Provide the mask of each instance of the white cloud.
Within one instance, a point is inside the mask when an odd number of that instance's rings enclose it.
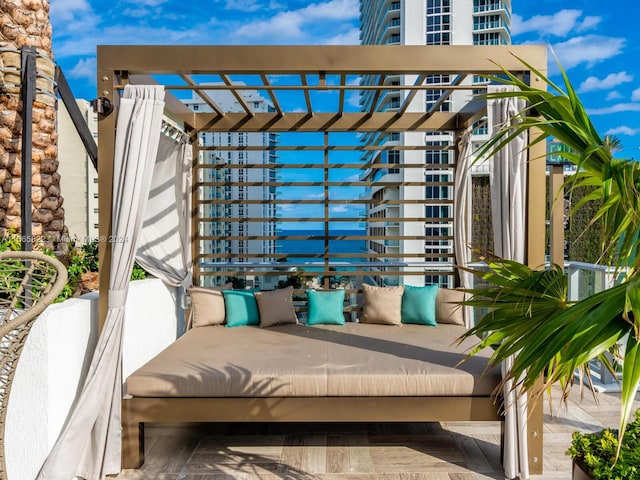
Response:
[[[62,22],[71,21],[78,16],[84,14],[92,12],[92,8],[87,0],[51,0],[50,15],[52,23],[58,24]]]
[[[95,13],[87,0],[52,0],[50,8],[50,19],[53,26],[54,24],[54,36],[60,33],[64,34],[66,33],[83,32],[95,28],[99,23],[100,19]]]
[[[530,32],[535,32],[543,36],[548,34],[560,37],[564,37],[579,26],[578,20],[582,15],[582,10],[568,9],[563,9],[552,15],[537,15],[525,20],[520,15],[514,14],[512,17],[512,30],[515,35]]]
[[[348,206],[344,205],[340,205],[332,207],[331,208],[331,213],[344,213],[348,212],[349,208]]]
[[[238,10],[246,12],[254,12],[264,7],[258,3],[258,0],[227,0],[226,4],[225,9],[230,10]]]
[[[595,108],[586,110],[589,115],[605,115],[614,113],[627,112],[640,112],[640,103],[620,103],[607,107]]]
[[[304,199],[320,199],[324,198],[324,193],[320,193],[318,194],[309,194],[305,195]]]
[[[601,23],[602,18],[597,16],[586,16],[582,22],[577,26],[576,31],[581,32],[593,29]]]
[[[348,182],[355,182],[360,181],[360,174],[354,174],[345,178],[343,181]]]
[[[170,0],[131,0],[128,2],[138,6],[146,6],[155,7],[163,4],[168,2]]]
[[[343,21],[352,20],[358,17],[358,0],[330,0],[325,2],[314,3],[300,9],[283,11],[277,13],[267,20],[258,20],[247,23],[236,30],[235,34],[241,37],[254,39],[259,38],[273,40],[274,36],[279,41],[285,39],[293,39],[305,37],[305,26],[314,26],[321,21]]]
[[[604,135],[618,135],[622,134],[623,135],[634,136],[640,134],[640,128],[633,128],[623,125],[618,127],[610,129]]]
[[[633,80],[633,76],[628,74],[626,71],[615,73],[608,74],[604,79],[600,79],[594,76],[589,77],[583,81],[578,90],[580,92],[586,92],[598,90],[609,90],[621,84],[629,82]]]
[[[95,54],[96,45],[108,45],[114,43],[114,39],[118,39],[118,43],[132,45],[151,44],[184,44],[191,43],[195,44],[202,43],[203,38],[207,38],[202,32],[204,27],[196,26],[189,30],[181,30],[176,28],[114,24],[109,27],[79,32],[73,36],[55,39],[55,52],[58,57],[73,56],[83,56]]]
[[[600,35],[587,35],[574,37],[564,42],[558,43],[553,45],[553,49],[565,69],[569,69],[583,63],[589,68],[600,62],[611,58],[621,53],[626,42],[624,38],[609,37]]]
[[[632,95],[631,97],[632,101],[640,101],[640,88],[636,88],[632,93]]]
[[[122,11],[124,16],[127,16],[135,18],[143,18],[150,14],[149,10],[148,10],[144,8],[128,8]]]
[[[96,60],[95,56],[90,58],[86,58],[79,60],[75,66],[68,72],[68,76],[73,79],[87,79],[90,83],[95,84],[96,80]]]
[[[606,101],[617,100],[623,98],[621,94],[617,91],[613,90],[608,93],[605,99]]]
[[[345,32],[338,34],[322,43],[329,45],[357,45],[360,43],[359,34],[359,29],[354,27],[349,30]]]
[[[351,93],[348,93],[345,98],[346,98],[346,104],[353,107],[360,108],[360,93],[357,91],[351,91]]]

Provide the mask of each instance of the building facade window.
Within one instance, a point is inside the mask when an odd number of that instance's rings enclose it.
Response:
[[[490,32],[488,33],[474,33],[473,36],[474,41],[474,45],[506,45],[507,43],[506,39],[498,32]]]
[[[451,15],[451,4],[450,0],[427,0],[426,19],[426,45],[449,45],[451,42],[451,32],[452,28]]]
[[[425,163],[430,164],[449,164],[449,150],[426,150],[425,153]],[[440,142],[436,141],[434,142],[426,142],[426,146],[432,146],[443,147],[448,146],[448,142],[444,141]]]
[[[388,152],[388,162],[391,166],[391,164],[395,164],[396,165],[400,163],[400,152],[396,150],[393,150]],[[397,174],[401,171],[400,170],[399,168],[389,168],[389,173],[392,174]]]

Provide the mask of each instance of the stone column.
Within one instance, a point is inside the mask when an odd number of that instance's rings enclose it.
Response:
[[[42,236],[49,245],[59,241],[64,231],[64,217],[63,200],[60,190],[60,176],[58,172],[56,117],[55,99],[53,95],[53,81],[55,69],[51,49],[51,25],[49,19],[49,0],[0,0],[0,235],[10,230],[21,232],[21,206],[20,198],[22,165],[21,156],[23,142],[22,135],[22,124],[23,110],[20,91],[21,81],[21,57],[19,49],[23,46],[35,46],[38,56],[36,61],[37,79],[36,84],[37,92],[32,112],[33,135],[32,140],[32,230],[34,236]]]

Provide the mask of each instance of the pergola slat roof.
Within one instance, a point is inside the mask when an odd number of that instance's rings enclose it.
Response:
[[[357,132],[448,131],[467,128],[484,115],[485,102],[471,102],[463,110],[455,112],[437,112],[437,107],[446,101],[454,90],[475,88],[461,83],[470,75],[497,75],[504,68],[515,73],[528,73],[519,58],[525,58],[529,64],[544,72],[546,68],[546,48],[537,46],[312,46],[98,46],[100,90],[122,88],[125,82],[146,83],[158,76],[170,75],[177,80],[164,86],[170,92],[192,91],[204,100],[213,112],[192,112],[175,97],[167,100],[168,109],[191,130],[219,132],[237,131],[252,132],[318,132]],[[434,108],[425,113],[413,112],[409,109],[417,91],[441,89],[442,93]],[[243,112],[225,113],[207,94],[207,90],[226,90],[237,100]],[[254,112],[243,96],[243,91],[267,92],[275,111],[270,113]],[[345,92],[370,92],[374,100],[367,99],[368,111],[346,111]],[[313,92],[335,92],[339,99],[333,111],[318,111],[312,96]],[[302,92],[305,111],[286,110],[280,95],[293,91]],[[395,111],[384,111],[385,94],[395,91],[409,92]],[[452,82],[436,85],[424,84],[428,75],[451,75]],[[256,76],[257,83],[241,84],[235,78],[248,75]],[[407,84],[390,83],[389,78],[398,75],[407,75]],[[365,81],[349,83],[348,76],[376,79],[370,84]],[[212,85],[212,78],[219,80],[220,84]],[[118,78],[111,78],[108,72],[114,72]],[[338,80],[332,83],[327,80],[334,77]]]

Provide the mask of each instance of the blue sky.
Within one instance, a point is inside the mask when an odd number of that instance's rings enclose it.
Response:
[[[95,98],[95,47],[100,44],[358,44],[358,0],[318,0],[310,2],[293,0],[51,0],[51,17],[54,31],[53,47],[56,60],[63,68],[76,98]],[[640,159],[640,30],[637,25],[637,4],[629,0],[571,2],[552,0],[513,0],[513,18],[512,31],[514,44],[532,43],[549,45],[556,53],[587,107],[600,133],[619,136],[624,148],[618,156]],[[551,73],[558,71],[551,64]]]

